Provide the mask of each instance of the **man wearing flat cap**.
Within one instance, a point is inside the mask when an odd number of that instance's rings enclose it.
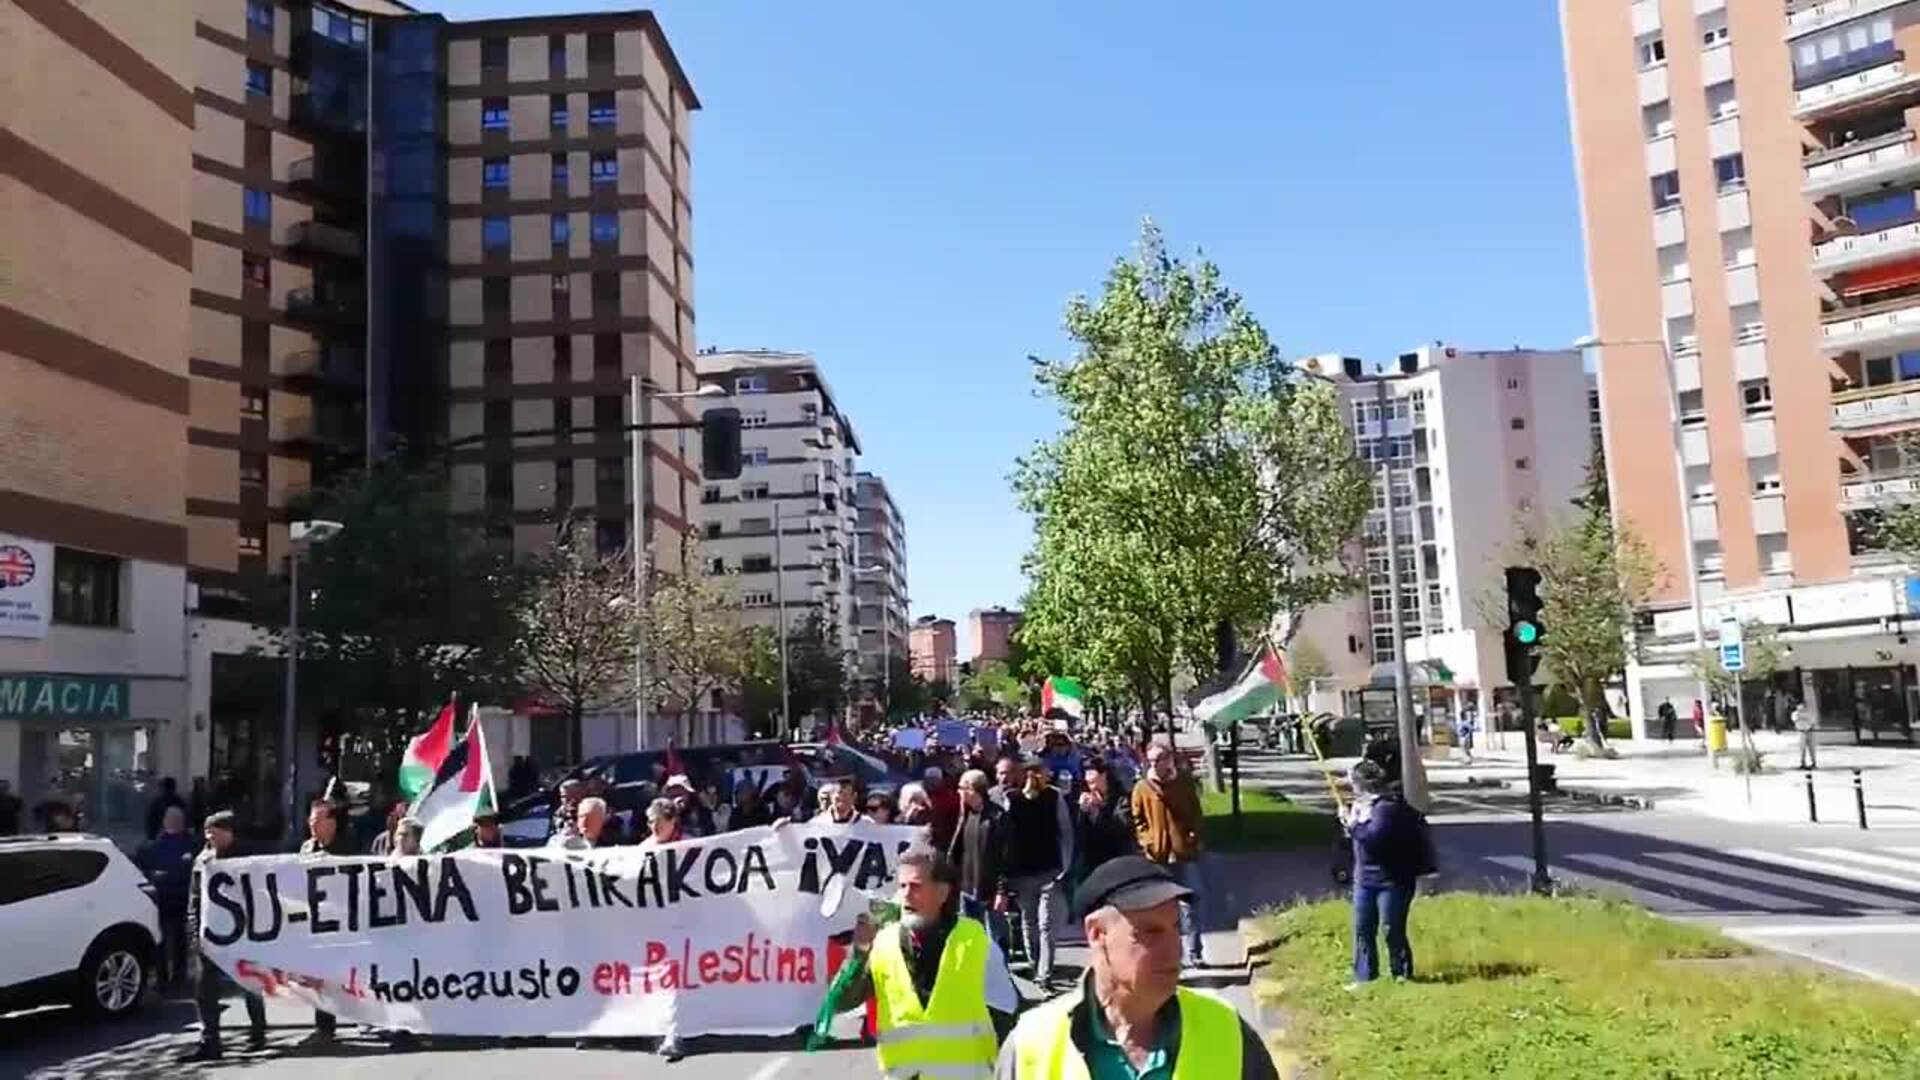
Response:
[[[239,856],[236,838],[236,818],[231,810],[220,810],[206,816],[203,826],[205,845],[192,865],[186,915],[188,948],[196,958],[195,1004],[201,1029],[197,1045],[181,1057],[184,1062],[218,1061],[223,1055],[221,1028],[222,997],[230,990],[241,989],[248,1018],[247,1050],[257,1052],[266,1047],[266,1026],[264,1004],[259,995],[238,986],[223,970],[201,955],[202,883],[209,862]]]
[[[1090,954],[1089,970],[1079,987],[1026,1013],[999,1053],[995,1080],[1277,1080],[1277,1071],[1258,1034],[1220,999],[1178,986],[1182,967],[1179,902],[1192,894],[1165,868],[1136,855],[1106,861],[1086,878],[1076,898],[1076,915],[1082,919]]]

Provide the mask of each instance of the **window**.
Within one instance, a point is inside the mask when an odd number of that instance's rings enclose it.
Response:
[[[742,465],[757,466],[766,466],[769,461],[769,453],[767,447],[743,447],[742,452]]]
[[[1801,89],[1898,59],[1899,53],[1893,38],[1893,15],[1883,15],[1870,20],[1862,20],[1838,26],[1830,30],[1798,39],[1793,46],[1794,89]]]
[[[1670,101],[1661,101],[1642,108],[1643,133],[1647,139],[1656,139],[1672,134],[1673,128]]]
[[[1739,109],[1734,80],[1727,80],[1706,88],[1705,95],[1710,122],[1738,115]]]
[[[741,569],[743,573],[767,573],[772,571],[773,565],[771,555],[747,555],[741,559]]]
[[[709,574],[717,576],[726,574],[726,564],[724,558],[717,557],[710,560],[709,569]],[[706,526],[706,538],[718,538],[721,534],[721,525],[717,522],[708,522]]]
[[[1722,233],[1723,261],[1725,266],[1731,268],[1753,264],[1755,260],[1755,255],[1751,227],[1746,227]]]
[[[1914,217],[1916,210],[1916,193],[1912,190],[1896,190],[1849,198],[1844,202],[1843,215],[1854,222],[1860,232],[1873,232],[1889,225],[1906,221]]]
[[[1687,249],[1683,243],[1659,248],[1656,252],[1661,281],[1666,282],[1687,281],[1690,277],[1690,266],[1687,260]]]
[[[272,69],[267,65],[248,61],[246,68],[246,93],[251,96],[272,96]]]
[[[550,125],[556,131],[562,131],[567,127],[569,120],[569,110],[566,96],[562,94],[552,94],[550,98]]]
[[[503,216],[487,216],[482,220],[482,239],[483,249],[487,251],[504,251],[510,248],[511,242],[510,218]]]
[[[110,861],[101,851],[57,848],[8,852],[0,856],[0,905],[12,904],[82,887],[98,879]]]
[[[509,126],[509,112],[507,99],[503,97],[483,98],[481,127],[485,130],[505,131]]]
[[[551,274],[551,292],[555,298],[570,296],[570,275],[563,273]]]
[[[509,312],[511,301],[509,277],[495,275],[481,278],[483,316],[489,318],[506,316]],[[507,405],[507,402],[490,402],[488,406],[497,405]]]
[[[1651,177],[1650,181],[1654,209],[1659,210],[1680,205],[1680,183],[1677,171],[1671,171]]]
[[[616,124],[617,109],[614,92],[609,91],[601,91],[588,94],[588,121],[590,127],[610,127]]]
[[[1713,161],[1718,189],[1722,194],[1745,188],[1744,158],[1742,154],[1737,153],[1718,158]]]
[[[1640,64],[1643,68],[1651,67],[1665,62],[1666,58],[1663,38],[1659,36],[1653,36],[1639,40],[1637,45]]]
[[[270,288],[270,260],[262,256],[242,255],[243,284],[248,287],[263,289]]]
[[[243,216],[248,223],[270,223],[272,214],[271,196],[266,190],[248,187],[243,189]]]
[[[1515,458],[1514,466],[1516,470],[1525,471],[1530,468],[1530,459],[1526,457]]]
[[[722,490],[717,486],[710,485],[703,488],[702,502],[706,504],[716,504],[722,501]]]
[[[257,557],[265,555],[265,538],[263,532],[256,527],[243,527],[236,537],[238,554],[245,556]]]
[[[742,592],[742,604],[747,607],[768,607],[773,606],[774,602],[773,592],[760,590]]]
[[[614,152],[595,152],[590,159],[590,178],[594,184],[617,181],[619,174],[618,158]]]
[[[1518,390],[1521,386],[1521,380],[1517,378],[1511,378],[1506,381],[1506,388],[1509,390]]]
[[[1701,389],[1682,390],[1678,396],[1678,410],[1682,426],[1693,426],[1704,424],[1706,419]]]
[[[61,547],[55,551],[53,621],[64,624],[99,627],[115,627],[120,625],[121,560],[114,556]]]
[[[272,0],[247,0],[246,19],[250,29],[257,28],[272,33],[275,23],[275,11]]]
[[[768,422],[768,415],[763,409],[758,411],[742,412],[741,417],[741,427],[746,428],[764,428]]]
[[[551,215],[550,226],[551,241],[556,247],[567,245],[570,240],[570,216],[565,213],[555,213]]]
[[[816,403],[809,402],[801,404],[801,415],[804,422],[811,423],[816,422],[818,418],[818,407]]]
[[[488,37],[481,40],[481,64],[483,68],[505,69],[508,65],[509,45],[505,37]]]
[[[734,387],[735,394],[760,393],[767,393],[768,385],[765,375],[743,375],[735,378]]]
[[[558,80],[566,77],[567,61],[566,39],[564,35],[556,34],[549,36],[549,57],[550,79]]]
[[[1759,302],[1751,302],[1732,307],[1729,312],[1731,322],[1735,332],[1736,344],[1743,344],[1764,340],[1766,335]]]
[[[362,44],[365,40],[367,23],[365,19],[325,5],[316,3],[313,7],[311,25],[313,35],[348,44]]]
[[[1709,49],[1722,45],[1727,44],[1730,39],[1730,30],[1725,21],[1725,13],[1723,8],[1712,25],[1703,20],[1701,36],[1703,49]]]
[[[504,157],[483,159],[482,186],[486,189],[506,189],[510,182],[510,160]]]
[[[239,481],[244,486],[264,486],[266,479],[266,463],[264,455],[242,455],[239,467]]]
[[[566,153],[556,153],[551,155],[552,185],[554,196],[558,197],[565,194],[569,184],[570,174],[568,159]]]
[[[1770,415],[1774,412],[1769,380],[1765,377],[1743,381],[1740,385],[1740,389],[1745,415],[1751,417]]]
[[[617,245],[620,237],[620,227],[617,211],[593,211],[590,221],[590,234],[592,242],[596,245]]]
[[[739,497],[742,502],[753,501],[766,501],[770,496],[770,485],[764,481],[756,483],[743,483],[740,487]]]
[[[241,397],[240,414],[243,419],[258,420],[264,419],[266,414],[267,398],[265,392],[256,390],[243,390]]]
[[[1526,429],[1526,423],[1524,418],[1520,417],[1515,417],[1510,419],[1510,426],[1511,430],[1520,431]]]

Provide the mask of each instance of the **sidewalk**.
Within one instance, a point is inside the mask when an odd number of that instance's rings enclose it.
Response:
[[[1752,777],[1749,800],[1747,779],[1733,772],[1730,760],[1723,754],[1718,770],[1709,767],[1704,751],[1692,740],[1658,741],[1617,740],[1609,743],[1620,756],[1614,760],[1542,752],[1540,761],[1555,765],[1558,785],[1569,793],[1623,799],[1665,811],[1742,822],[1809,823],[1805,774],[1794,767],[1799,760],[1797,735],[1755,732],[1754,747],[1763,754],[1766,771]],[[1869,827],[1920,827],[1920,749],[1885,746],[1821,745],[1814,780],[1815,800],[1821,826],[1858,828],[1852,769],[1860,770],[1866,798]],[[1471,775],[1476,780],[1499,780],[1525,786],[1525,751],[1518,732],[1504,733],[1505,744],[1478,747],[1472,767],[1454,759],[1429,762],[1429,771]]]

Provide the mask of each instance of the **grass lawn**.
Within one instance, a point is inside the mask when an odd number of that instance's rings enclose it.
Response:
[[[1256,992],[1289,1015],[1284,1050],[1323,1078],[1629,1080],[1910,1080],[1920,1076],[1920,996],[1856,980],[1784,965],[1715,933],[1663,920],[1616,901],[1456,893],[1418,899],[1410,923],[1417,979],[1409,983],[1378,982],[1350,993],[1350,906],[1343,900],[1302,906],[1262,918],[1274,941]]]
[[[1212,791],[1202,786],[1203,841],[1211,851],[1254,851],[1329,846],[1338,832],[1338,824],[1332,815],[1314,807],[1294,802],[1267,790],[1243,784],[1241,791],[1242,822],[1240,831],[1236,832],[1231,812],[1231,793]]]

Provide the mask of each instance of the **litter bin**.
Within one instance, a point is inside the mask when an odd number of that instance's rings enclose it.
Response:
[[[1716,714],[1708,717],[1706,727],[1706,737],[1707,747],[1710,753],[1717,754],[1725,751],[1727,747],[1727,721],[1723,716]]]

